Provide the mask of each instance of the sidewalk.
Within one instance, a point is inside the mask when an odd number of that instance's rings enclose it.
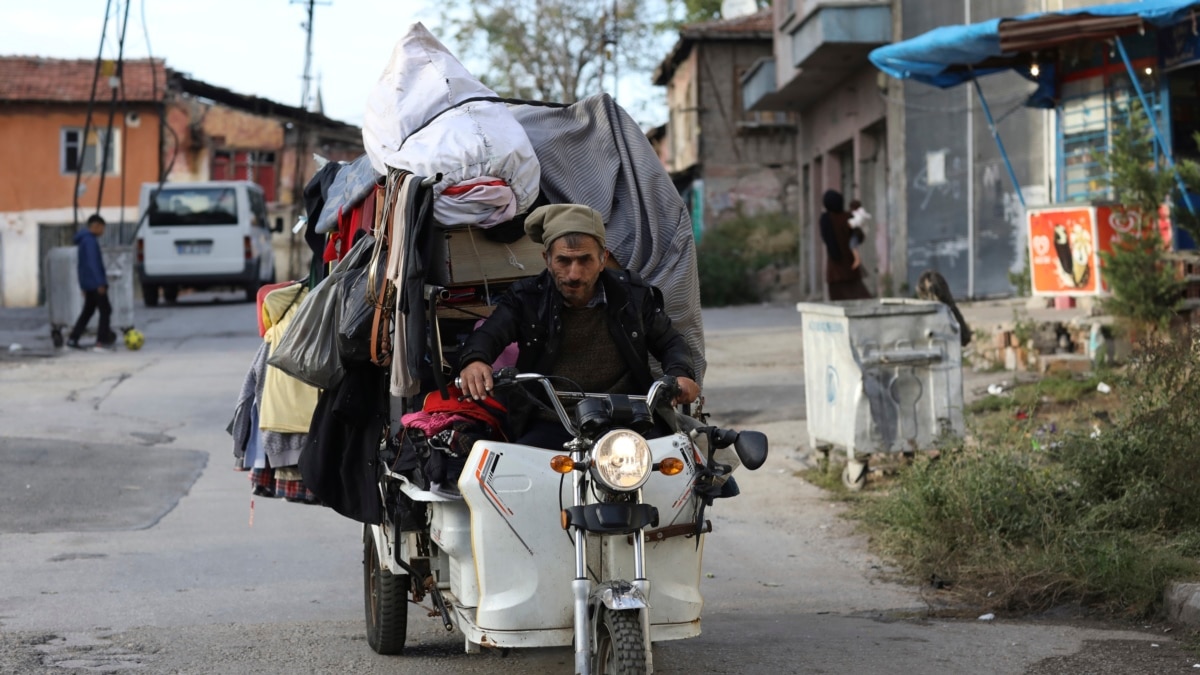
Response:
[[[49,311],[46,306],[29,308],[8,308],[0,307],[0,362],[21,358],[53,356],[56,352],[51,339]],[[64,332],[70,331],[69,326]]]

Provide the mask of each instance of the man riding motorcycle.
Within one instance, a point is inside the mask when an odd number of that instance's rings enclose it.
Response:
[[[691,352],[685,338],[674,329],[664,309],[663,294],[630,271],[609,269],[603,219],[595,210],[579,204],[553,204],[536,208],[525,221],[525,230],[534,241],[543,244],[546,272],[514,283],[500,299],[492,315],[469,336],[460,354],[461,379],[464,391],[477,401],[492,394],[492,364],[508,344],[518,344],[517,368],[522,372],[535,372],[566,378],[578,384],[583,391],[632,394],[645,392],[654,378],[647,358],[652,355],[661,363],[663,374],[676,377],[680,392],[672,403],[687,405],[699,397]],[[519,443],[555,449],[571,437],[554,418],[538,412],[533,403],[509,402],[509,426]]]

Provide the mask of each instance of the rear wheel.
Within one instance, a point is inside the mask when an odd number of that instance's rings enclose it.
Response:
[[[159,286],[154,284],[144,283],[142,287],[144,303],[147,307],[154,307],[158,305],[159,299]]]
[[[644,644],[641,618],[638,610],[623,610],[619,611],[605,610],[597,631],[597,642],[592,671],[600,675],[630,675],[644,673],[646,669]]]
[[[256,302],[257,298],[257,293],[260,286],[258,282],[253,282],[244,287],[246,302]]]
[[[409,582],[409,575],[394,575],[382,568],[370,529],[364,531],[364,595],[368,644],[375,652],[385,655],[399,654],[403,651],[406,639],[407,621],[407,590]]]
[[[163,295],[164,299],[168,304],[172,304],[176,303],[179,293],[179,286],[174,284],[170,285],[163,286]]]

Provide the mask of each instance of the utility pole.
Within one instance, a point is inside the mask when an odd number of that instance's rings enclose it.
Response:
[[[616,102],[619,92],[619,55],[620,25],[618,0],[613,0],[612,7],[612,17],[611,24],[606,32],[605,38],[605,44],[611,46],[610,56],[613,66],[613,98]]]
[[[307,19],[303,25],[306,30],[306,44],[304,65],[302,83],[302,94],[300,107],[306,111],[308,108],[308,99],[310,92],[312,52],[313,22],[315,4],[315,0],[303,0],[307,6]]]
[[[304,174],[305,157],[308,153],[308,141],[307,116],[310,93],[314,12],[316,0],[290,0],[289,4],[304,4],[306,8],[307,20],[300,25],[306,30],[306,40],[301,99],[299,107],[303,114],[295,121],[292,129],[295,149],[295,164],[292,191],[293,196],[294,220],[298,220],[304,212],[303,194],[306,182]],[[289,270],[293,278],[300,276],[297,272],[300,265],[300,248],[297,243],[296,232],[291,232],[290,237]]]

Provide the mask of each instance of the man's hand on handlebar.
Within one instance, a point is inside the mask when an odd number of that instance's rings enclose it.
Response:
[[[683,376],[678,376],[676,379],[679,390],[679,393],[672,402],[674,405],[689,404],[695,401],[700,396],[700,386],[693,380]]]
[[[475,400],[482,400],[490,396],[493,386],[493,372],[490,365],[480,361],[473,361],[463,368],[460,374],[461,388],[465,394]]]

